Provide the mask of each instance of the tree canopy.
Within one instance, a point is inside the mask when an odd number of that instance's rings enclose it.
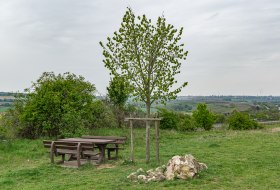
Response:
[[[121,26],[118,31],[115,31],[112,38],[108,37],[105,46],[101,41],[100,44],[103,49],[104,61],[105,67],[110,70],[110,74],[116,77],[120,76],[130,83],[132,96],[137,100],[143,101],[146,105],[146,113],[147,117],[150,117],[151,106],[154,102],[159,101],[163,103],[170,99],[175,99],[177,94],[187,85],[187,81],[177,88],[175,89],[173,85],[177,83],[175,76],[176,74],[180,73],[181,61],[186,59],[188,52],[184,50],[184,44],[180,43],[181,37],[183,32],[183,28],[175,29],[173,25],[167,24],[164,16],[158,17],[157,21],[154,25],[145,15],[136,17],[131,9],[129,7],[122,19]],[[149,131],[150,125],[148,121],[146,123],[146,162],[149,162],[149,139],[150,133]]]
[[[183,28],[175,29],[173,25],[167,24],[164,16],[158,17],[156,24],[154,24],[145,15],[136,17],[131,9],[129,7],[122,19],[121,27],[115,32],[112,38],[108,37],[105,46],[101,41],[100,44],[103,49],[104,60],[103,61],[106,67],[110,70],[110,74],[116,76],[121,76],[132,85],[132,95],[146,104],[147,115],[150,115],[150,105],[156,101],[160,101],[163,103],[168,100],[176,98],[176,94],[180,92],[182,88],[186,86],[187,82],[184,83],[176,89],[173,87],[177,82],[174,76],[180,72],[181,60],[185,60],[188,52],[183,50],[184,44],[180,43],[181,37],[183,32]]]

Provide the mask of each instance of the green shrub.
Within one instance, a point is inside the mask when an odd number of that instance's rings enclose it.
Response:
[[[228,122],[229,124],[229,129],[238,130],[246,130],[262,128],[262,126],[255,121],[251,119],[250,118],[248,114],[235,111],[234,111],[229,118]]]
[[[213,123],[214,125],[215,119],[214,114],[207,110],[207,105],[205,104],[198,104],[197,109],[198,110],[193,111],[193,116],[195,120],[198,127],[207,130],[211,130],[213,127]]]
[[[113,128],[118,126],[117,121],[116,115],[113,112],[112,106],[106,103],[107,102],[99,101],[94,101],[93,105],[94,108],[92,114],[93,118],[93,122],[90,128],[107,127],[111,127]]]
[[[157,110],[159,111],[158,112],[159,116],[163,119],[160,122],[160,128],[165,129],[176,129],[176,131],[178,127],[177,127],[179,122],[179,118],[177,114],[175,112],[167,110],[168,109],[161,108]]]
[[[180,119],[178,123],[177,129],[181,131],[195,131],[197,128],[194,118],[192,116],[185,114],[180,114],[183,115]]]
[[[226,116],[223,114],[215,114],[215,123],[225,123],[226,121]]]
[[[165,129],[174,129],[182,131],[194,131],[196,128],[195,122],[193,118],[189,115],[183,113],[171,111],[166,109],[160,108],[162,109],[158,109],[159,116],[163,119],[160,122],[160,128]]]

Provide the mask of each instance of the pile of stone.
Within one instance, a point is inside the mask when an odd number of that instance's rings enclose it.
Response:
[[[184,156],[178,156],[178,155],[173,157],[168,161],[167,165],[164,165],[155,169],[151,169],[147,171],[145,171],[141,168],[127,176],[127,178],[133,180],[131,181],[139,182],[143,182],[147,183],[153,181],[155,181],[172,180],[176,178],[181,179],[185,179],[194,178],[197,174],[199,172],[205,169],[207,169],[207,166],[203,163],[198,162],[191,154],[188,154]]]
[[[165,174],[164,176],[165,169],[166,171],[166,166],[164,165],[155,169],[151,169],[147,171],[145,171],[141,168],[140,168],[135,172],[131,173],[127,178],[132,180],[133,181],[138,182],[136,181],[145,182],[158,181],[162,181],[166,179]]]

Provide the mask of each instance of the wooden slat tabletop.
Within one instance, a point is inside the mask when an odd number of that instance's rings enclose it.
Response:
[[[126,137],[116,136],[97,136],[83,135],[82,138],[89,139],[100,139],[115,140],[126,140]]]
[[[78,138],[68,138],[64,139],[59,139],[59,141],[74,142],[84,142],[88,143],[101,144],[106,144],[110,143],[115,142],[114,140],[98,139],[94,139]]]

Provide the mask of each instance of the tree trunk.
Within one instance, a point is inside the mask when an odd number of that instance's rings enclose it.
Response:
[[[146,121],[146,163],[149,163],[150,159],[150,121]],[[150,116],[150,102],[147,102],[146,105],[146,117],[149,118]]]

